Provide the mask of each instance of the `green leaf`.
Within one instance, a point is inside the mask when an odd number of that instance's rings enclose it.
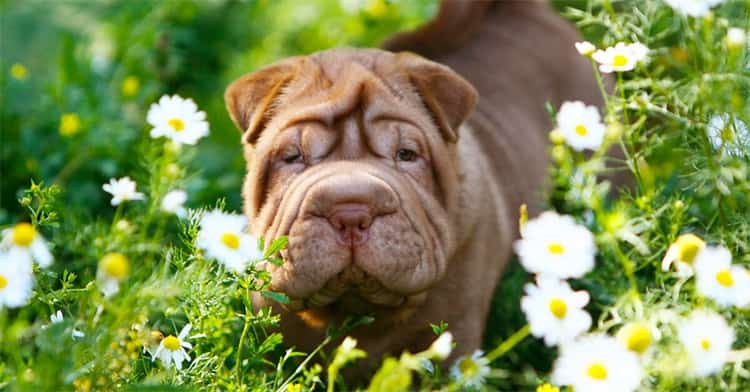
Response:
[[[277,292],[269,291],[261,291],[261,296],[267,298],[271,299],[281,304],[285,304],[289,303],[289,299],[285,294]]]
[[[287,246],[288,242],[288,236],[281,236],[273,241],[264,255],[266,259],[274,255]]]

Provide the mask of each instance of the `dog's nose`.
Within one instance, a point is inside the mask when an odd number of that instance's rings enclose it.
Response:
[[[368,231],[373,219],[372,214],[368,206],[360,204],[342,204],[334,207],[328,218],[328,222],[338,231],[338,239],[345,244],[357,245],[367,241]]]

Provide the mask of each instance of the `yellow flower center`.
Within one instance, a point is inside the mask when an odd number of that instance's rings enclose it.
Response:
[[[723,286],[728,287],[733,287],[734,283],[734,280],[730,271],[728,270],[722,270],[716,274],[716,278],[717,282]]]
[[[81,124],[80,117],[75,113],[66,113],[61,116],[59,131],[60,134],[64,136],[72,136],[76,134],[80,130]]]
[[[626,65],[628,61],[627,57],[623,55],[619,54],[618,54],[613,57],[612,64],[615,66],[620,67]]]
[[[124,79],[121,86],[122,94],[126,97],[130,97],[135,95],[138,91],[140,86],[139,79],[134,76],[129,76]]]
[[[575,129],[576,134],[580,135],[581,136],[585,136],[588,134],[588,130],[587,129],[584,125],[580,124],[576,126]]]
[[[652,337],[650,331],[645,325],[637,324],[632,326],[629,334],[626,341],[626,346],[629,350],[640,354],[646,351],[646,350],[650,345],[652,341]]]
[[[184,122],[180,119],[176,118],[172,118],[168,120],[168,124],[172,127],[174,131],[179,132],[183,131],[185,127],[185,126]]]
[[[697,254],[706,244],[697,236],[693,234],[687,234],[679,237],[674,244],[678,246],[678,259],[684,262],[689,263],[693,262]]]
[[[236,250],[239,248],[239,244],[240,242],[239,238],[236,234],[227,232],[228,233],[224,233],[221,237],[221,242],[228,247],[232,249]]]
[[[116,279],[120,280],[126,277],[129,272],[129,262],[126,256],[120,253],[113,252],[107,254],[101,259],[100,266],[107,275]]]
[[[565,249],[564,247],[561,243],[557,242],[553,242],[548,245],[548,251],[553,254],[559,255],[563,253],[564,253]]]
[[[462,375],[466,378],[471,378],[478,374],[479,370],[479,366],[474,360],[469,358],[465,358],[460,362],[459,367]]]
[[[0,274],[0,290],[5,289],[3,288],[7,287],[8,282],[6,277],[4,275]]]
[[[567,305],[562,299],[558,298],[552,298],[549,303],[549,309],[552,314],[558,319],[562,319],[566,316],[567,312]]]
[[[711,348],[712,345],[710,340],[708,339],[702,339],[700,343],[702,348],[707,351]]]
[[[543,384],[537,387],[536,392],[560,392],[560,389],[557,387],[555,387],[548,383]]]
[[[18,80],[23,80],[27,78],[28,72],[27,68],[21,64],[16,63],[11,66],[10,72],[12,77]]]
[[[177,351],[180,347],[181,346],[180,342],[178,338],[172,335],[169,335],[163,340],[163,344],[165,348],[171,351]]]
[[[607,378],[608,374],[606,367],[601,362],[595,362],[589,366],[587,372],[590,377],[596,380],[603,380]]]
[[[36,230],[31,224],[24,222],[17,224],[14,228],[12,234],[12,239],[15,244],[22,247],[28,247],[33,241],[36,235]]]

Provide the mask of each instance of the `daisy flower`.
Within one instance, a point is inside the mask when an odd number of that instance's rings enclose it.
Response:
[[[681,14],[696,17],[701,17],[707,15],[710,11],[711,8],[723,2],[725,0],[663,0],[676,11]]]
[[[587,41],[582,41],[584,42],[575,42],[574,44],[576,49],[579,53],[580,54],[587,57],[591,55],[596,51],[596,47],[591,43]]]
[[[444,332],[435,340],[427,351],[435,357],[440,360],[445,360],[449,356],[452,351],[453,345],[453,335],[449,332]]]
[[[578,224],[569,216],[562,216],[553,211],[546,211],[536,218],[528,221],[524,227],[523,238],[514,242],[514,249],[525,269],[532,273],[547,275],[561,279],[574,278],[579,278],[593,269],[596,250],[593,235],[583,226]]]
[[[642,355],[646,353],[660,337],[660,333],[656,327],[645,322],[639,321],[634,321],[626,324],[620,329],[617,335],[617,340],[628,350],[638,355]]]
[[[64,317],[61,311],[59,310],[57,310],[55,314],[50,315],[50,320],[52,324],[60,323],[63,322],[64,318]]]
[[[489,361],[482,355],[484,354],[481,350],[477,350],[470,356],[465,356],[459,359],[454,365],[451,370],[451,377],[462,385],[468,389],[479,388],[484,385],[486,376],[490,373]]]
[[[0,309],[4,307],[14,308],[22,306],[26,304],[31,296],[34,283],[33,275],[30,269],[24,264],[15,262],[11,258],[9,253],[1,252],[0,255]]]
[[[552,346],[572,340],[589,329],[593,320],[583,308],[589,301],[589,294],[585,291],[573,291],[567,283],[554,278],[542,277],[537,278],[537,285],[529,283],[525,287],[526,296],[521,299],[521,307],[530,325],[532,335],[538,338],[544,338],[546,346]]]
[[[109,183],[103,185],[102,188],[105,192],[112,194],[111,206],[118,206],[122,201],[143,200],[145,196],[141,193],[136,191],[136,183],[127,176],[119,179],[110,179]]]
[[[596,106],[587,106],[582,101],[563,102],[557,115],[557,125],[566,143],[572,147],[575,151],[581,151],[585,149],[596,150],[600,147],[606,132],[606,127],[601,121],[600,115]]]
[[[636,64],[645,60],[649,49],[644,45],[639,43],[627,44],[621,42],[612,47],[610,47],[605,50],[597,50],[591,57],[599,63],[599,70],[604,73],[629,71],[635,68]]]
[[[182,361],[190,361],[190,358],[185,349],[191,349],[192,345],[188,342],[186,340],[191,328],[191,324],[187,324],[181,330],[177,337],[170,335],[162,339],[152,358],[153,362],[156,358],[160,359],[164,366],[169,367],[173,364],[178,370],[182,370]]]
[[[11,259],[16,260],[21,259],[26,261],[25,264],[30,268],[30,263],[32,259],[42,267],[48,267],[53,261],[53,257],[44,238],[39,233],[34,226],[26,222],[17,223],[13,228],[3,230],[2,235],[2,248],[8,250]]]
[[[743,307],[750,304],[750,276],[745,268],[737,265],[732,265],[732,257],[730,251],[723,247],[707,247],[698,253],[694,263],[696,274],[696,286],[699,292],[704,296],[712,299],[722,306],[734,306]]]
[[[553,383],[559,385],[571,385],[576,392],[626,392],[635,390],[640,386],[642,375],[642,370],[637,356],[620,345],[614,338],[604,335],[591,335],[579,339],[572,343],[562,347],[561,354],[555,362],[552,378]]]
[[[725,38],[726,45],[731,49],[740,49],[744,47],[748,43],[748,39],[747,34],[742,28],[733,27],[728,29],[727,34]]]
[[[165,195],[162,200],[161,207],[163,211],[177,215],[179,217],[183,217],[187,214],[184,205],[187,199],[187,193],[183,190],[172,190]]]
[[[207,257],[216,259],[227,268],[238,273],[243,273],[248,263],[262,259],[262,254],[258,248],[258,242],[256,238],[244,232],[248,221],[244,215],[225,213],[219,210],[214,210],[202,216],[197,241],[197,245],[205,251]]]
[[[683,234],[678,237],[672,245],[668,249],[662,261],[661,267],[663,271],[668,271],[674,261],[676,265],[678,273],[683,276],[688,276],[692,275],[692,267],[694,260],[699,252],[705,247],[705,242],[699,237],[693,234]]]
[[[166,137],[176,143],[194,145],[199,139],[208,135],[209,131],[209,126],[205,119],[206,115],[204,111],[199,111],[194,101],[190,98],[184,99],[178,95],[171,96],[165,95],[160,98],[158,103],[152,104],[147,115],[147,122],[154,127],[150,133],[151,138]]]
[[[100,260],[97,273],[97,278],[100,290],[105,297],[110,297],[119,291],[119,283],[127,277],[130,269],[130,264],[128,259],[125,255],[115,252],[107,254]]]
[[[699,377],[704,377],[719,372],[726,361],[735,338],[735,334],[724,318],[713,312],[702,310],[696,310],[678,328],[678,335],[679,339],[691,358],[693,374]]]
[[[724,113],[711,116],[707,125],[706,130],[710,142],[714,150],[724,150],[729,156],[741,157],[745,152],[743,146],[750,147],[750,131],[745,123],[738,119],[731,119],[728,113]]]

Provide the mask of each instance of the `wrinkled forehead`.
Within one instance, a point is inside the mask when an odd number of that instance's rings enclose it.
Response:
[[[396,119],[407,120],[423,130],[433,127],[431,117],[423,104],[419,95],[411,85],[407,75],[396,67],[390,53],[369,53],[365,50],[349,50],[342,53],[336,51],[320,53],[306,58],[304,71],[298,77],[287,84],[275,101],[268,129],[279,129],[303,121],[316,121],[329,125],[341,118],[360,111],[364,122],[368,122],[380,119]]]

